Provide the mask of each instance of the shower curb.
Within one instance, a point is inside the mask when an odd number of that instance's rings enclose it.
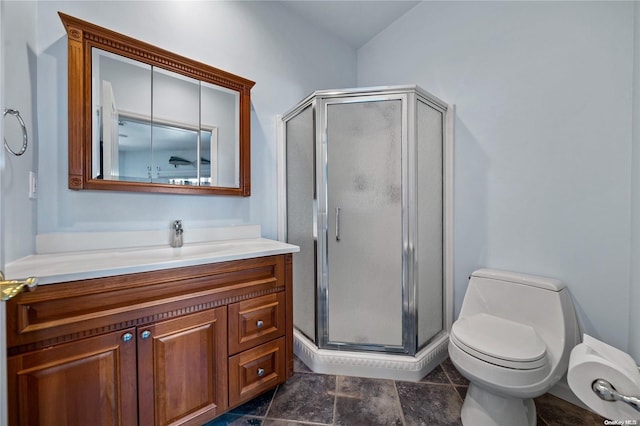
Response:
[[[406,355],[384,354],[365,352],[342,351],[321,349],[311,342],[298,330],[294,329],[294,354],[315,373],[409,381],[419,381],[448,357],[447,349],[449,337],[445,332],[414,356]]]

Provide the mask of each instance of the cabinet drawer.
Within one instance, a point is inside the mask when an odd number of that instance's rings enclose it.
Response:
[[[247,401],[285,380],[285,338],[280,338],[229,358],[229,405],[234,406]]]
[[[243,301],[229,305],[229,354],[232,355],[284,335],[285,329],[285,300],[284,291]]]

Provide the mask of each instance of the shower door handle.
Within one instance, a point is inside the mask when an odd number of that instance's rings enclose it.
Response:
[[[340,241],[340,207],[336,207],[335,210],[335,219],[336,225],[335,230],[336,228],[335,235],[336,241]]]

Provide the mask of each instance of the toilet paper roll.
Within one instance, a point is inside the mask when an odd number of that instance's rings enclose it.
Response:
[[[607,419],[620,421],[633,420],[640,421],[640,413],[627,404],[619,401],[606,401],[601,399],[592,389],[593,382],[598,379],[603,379],[611,383],[619,393],[629,396],[640,397],[640,373],[633,359],[627,354],[592,338],[592,337],[585,335],[584,342],[576,346],[571,353],[567,378],[570,387],[577,397],[591,409]]]

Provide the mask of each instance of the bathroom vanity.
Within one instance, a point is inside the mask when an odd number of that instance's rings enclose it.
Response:
[[[261,238],[258,226],[231,225],[228,229],[189,229],[183,245],[181,220],[173,221],[170,245],[165,231],[123,231],[107,233],[73,232],[62,235],[36,235],[36,254],[4,265],[10,278],[36,276],[40,284],[35,291],[14,296],[6,305],[8,409],[9,425],[200,425],[284,382],[293,372],[292,253],[300,250],[296,246]],[[74,190],[100,190],[174,194],[250,196],[251,92],[253,81],[59,12],[67,34],[68,120],[68,187]]]
[[[66,272],[57,276],[74,279],[57,282],[51,274],[36,291],[19,295],[7,303],[8,390],[10,425],[102,424],[107,425],[200,425],[282,383],[293,374],[292,271],[292,254],[298,247],[263,239],[242,241],[246,249],[230,243],[212,244],[208,255],[206,246],[191,245],[192,249],[163,262],[153,263],[148,260],[164,251],[143,254],[144,250],[125,251],[124,259],[134,262],[136,252],[139,257],[136,265],[92,274],[86,271],[75,276]],[[46,264],[47,255],[24,260]],[[60,255],[58,267],[64,269],[65,255]],[[113,251],[112,262],[117,262],[118,252]]]

